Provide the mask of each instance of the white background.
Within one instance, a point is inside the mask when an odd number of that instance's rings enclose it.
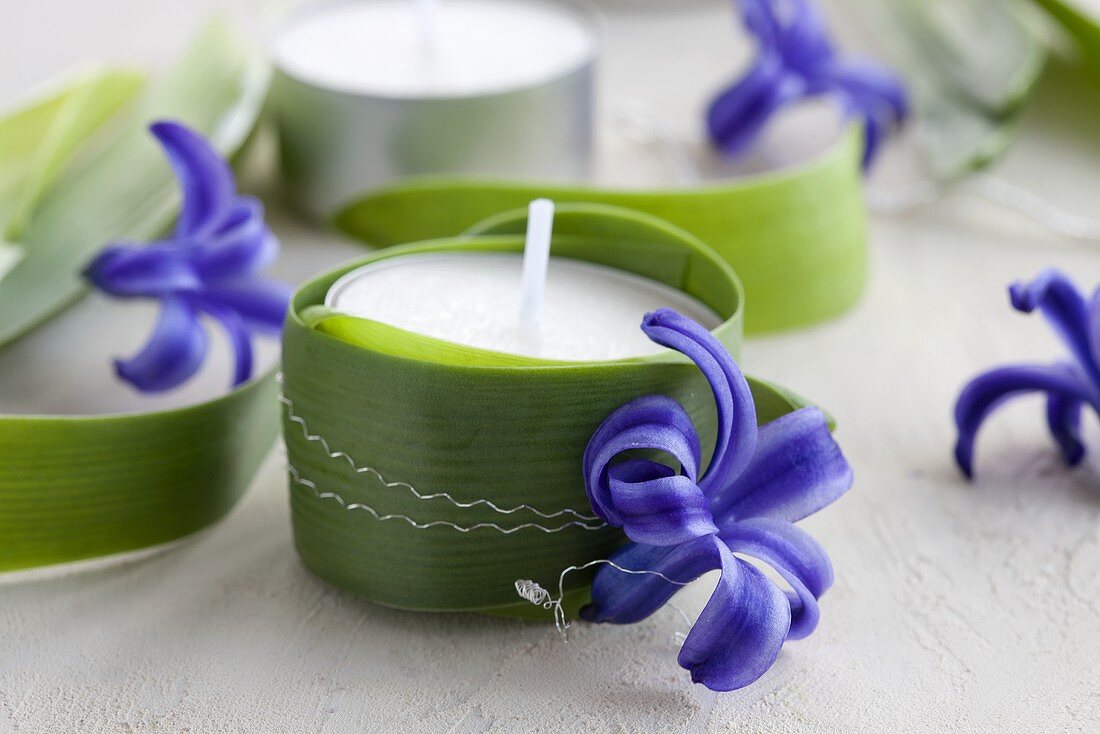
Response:
[[[145,559],[62,577],[22,577],[0,586],[0,732],[499,731],[1096,731],[1100,726],[1100,463],[1066,471],[1045,432],[1041,401],[1021,401],[997,416],[981,436],[976,484],[962,482],[951,461],[953,399],[968,376],[995,363],[1056,358],[1061,350],[1039,319],[1009,310],[1005,284],[1056,264],[1087,286],[1100,281],[1100,244],[1062,240],[965,192],[906,215],[874,218],[872,232],[873,277],[861,305],[843,319],[801,333],[754,339],[745,348],[746,369],[814,397],[838,416],[840,440],[857,472],[855,489],[806,525],[834,557],[838,583],[823,599],[821,628],[810,638],[787,646],[773,670],[745,691],[719,695],[691,685],[668,640],[681,624],[670,611],[630,628],[575,626],[568,645],[550,628],[475,616],[409,614],[373,606],[314,579],[300,564],[291,545],[285,476],[275,455],[228,520],[185,544]],[[604,172],[611,178],[664,176],[661,158],[618,137],[611,121],[622,99],[641,98],[681,127],[694,121],[705,96],[745,58],[725,1],[608,3],[610,37],[600,85]],[[0,105],[9,106],[33,84],[92,55],[162,67],[181,49],[214,0],[0,0]],[[0,357],[0,409],[32,411],[140,407],[141,399],[111,385],[106,359],[136,349],[153,313],[92,299]],[[997,173],[1073,210],[1095,214],[1100,176],[1095,91],[1075,90],[1064,105],[1057,79],[1040,90],[1022,127],[1020,141]],[[358,252],[276,214],[273,222],[285,245],[279,273],[296,279]],[[221,388],[227,366],[218,361],[184,397]],[[708,590],[687,591],[684,607],[698,609]],[[1088,438],[1100,450],[1090,416]],[[108,317],[128,326],[103,329]],[[903,169],[902,155],[884,165]]]

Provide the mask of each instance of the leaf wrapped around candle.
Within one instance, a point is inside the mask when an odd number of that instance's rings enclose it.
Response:
[[[333,221],[342,232],[378,247],[454,235],[501,211],[518,208],[541,196],[560,203],[579,202],[602,203],[630,208],[657,216],[689,232],[706,243],[735,268],[743,280],[748,301],[752,304],[745,325],[750,334],[798,327],[842,314],[859,299],[867,275],[866,218],[861,189],[862,132],[852,125],[829,151],[801,166],[780,172],[696,188],[657,190],[610,190],[550,183],[495,182],[433,177],[410,180],[366,195],[339,212]]]
[[[364,264],[415,253],[463,251],[523,251],[522,213],[504,214],[478,228],[484,234],[413,244],[381,251],[306,283],[295,295],[284,331],[284,428],[290,465],[291,507],[297,548],[308,568],[333,583],[388,606],[425,610],[469,610],[523,614],[542,611],[516,599],[515,580],[526,578],[553,589],[565,567],[607,557],[625,538],[593,517],[583,486],[582,455],[593,430],[611,410],[627,401],[654,392],[682,401],[704,435],[714,433],[716,417],[705,381],[687,359],[669,350],[648,356],[599,363],[561,362],[490,352],[432,339],[373,321],[335,313],[321,305],[336,279]],[[696,297],[725,319],[712,333],[734,354],[741,341],[744,298],[739,280],[727,263],[690,234],[645,214],[601,205],[565,204],[558,207],[553,242],[553,254],[612,266],[666,283]],[[761,381],[751,381],[760,421],[767,421],[805,405],[803,400]],[[570,574],[565,588],[581,595],[591,576]]]
[[[275,380],[270,373],[222,397],[176,410],[103,416],[48,416],[0,415],[0,572],[60,563],[133,550],[174,540],[200,529],[223,516],[243,493],[277,434]],[[125,120],[116,137],[81,148],[78,163],[65,165],[88,131],[80,126],[58,128],[62,140],[43,141],[45,153],[22,173],[20,185],[2,203],[21,216],[15,248],[20,258],[0,282],[0,347],[33,329],[37,324],[74,302],[87,289],[79,273],[91,255],[111,239],[150,239],[167,229],[174,219],[180,197],[168,166],[145,132],[145,123],[158,116],[177,117],[210,136],[223,154],[231,155],[241,148],[259,113],[268,74],[262,60],[219,24],[205,31],[175,72],[148,93]],[[126,79],[100,80],[99,91],[110,90],[114,101],[127,93]],[[76,112],[97,115],[96,106],[83,105]]]

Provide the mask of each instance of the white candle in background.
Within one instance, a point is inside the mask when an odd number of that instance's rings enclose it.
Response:
[[[276,70],[270,102],[279,133],[283,182],[291,199],[319,219],[325,219],[359,195],[407,176],[438,174],[571,181],[586,180],[592,165],[594,65],[601,44],[600,21],[589,12],[548,0],[314,0],[289,15],[269,43]]]
[[[720,323],[719,316],[696,299],[665,284],[618,269],[567,258],[550,257],[541,308],[537,340],[529,339],[517,325],[523,257],[518,253],[454,252],[400,256],[369,264],[344,276],[329,290],[325,304],[336,311],[389,324],[405,330],[456,343],[506,353],[568,361],[599,361],[641,356],[662,350],[639,330],[644,313],[668,306],[712,329]]]
[[[276,63],[283,71],[299,79],[341,91],[399,98],[446,97],[497,93],[534,84],[569,73],[592,60],[598,41],[590,26],[575,15],[549,3],[535,1],[495,0],[367,0],[358,2],[329,3],[286,27],[276,38],[273,46]],[[430,64],[425,64],[425,45],[430,45]]]

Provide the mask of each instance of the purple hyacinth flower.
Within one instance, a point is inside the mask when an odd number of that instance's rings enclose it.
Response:
[[[622,528],[631,541],[616,552],[594,578],[591,604],[582,610],[582,617],[594,622],[635,623],[657,611],[686,583],[709,571],[719,570],[722,578],[679,653],[679,664],[691,672],[693,680],[717,691],[735,690],[753,682],[771,668],[785,640],[803,638],[815,629],[819,615],[817,601],[833,582],[833,571],[827,555],[811,537],[793,524],[838,499],[852,484],[852,471],[829,431],[825,416],[817,408],[804,408],[757,428],[755,408],[748,384],[729,353],[705,328],[672,310],[664,309],[646,315],[641,329],[654,341],[688,355],[704,374],[716,401],[719,426],[710,466],[700,475],[700,439],[687,413],[678,402],[663,396],[646,396],[615,410],[593,434],[583,460],[587,493],[594,511],[611,525]],[[735,553],[751,556],[772,567],[792,589],[787,593]],[[635,455],[638,450],[658,451],[680,465],[676,468]],[[625,573],[620,568],[647,573]]]
[[[1046,393],[1046,413],[1048,426],[1068,465],[1075,466],[1084,458],[1085,450],[1080,434],[1080,418],[1082,406],[1089,405],[1100,415],[1100,287],[1087,299],[1065,275],[1049,268],[1028,284],[1016,283],[1009,288],[1011,304],[1017,310],[1028,314],[1038,308],[1051,324],[1069,349],[1073,361],[1061,361],[1048,365],[1013,365],[995,369],[978,376],[963,389],[955,407],[955,420],[958,432],[955,454],[958,465],[967,477],[972,477],[975,438],[980,426],[992,412],[1013,397],[1034,392]]]
[[[207,352],[207,336],[199,317],[208,317],[219,323],[227,335],[236,357],[232,385],[248,381],[253,371],[252,335],[258,333],[278,334],[289,302],[290,288],[286,284],[258,276],[277,254],[278,242],[265,223],[262,204],[253,198],[238,195],[232,169],[202,136],[181,124],[162,120],[149,128],[164,149],[182,191],[182,207],[171,237],[144,245],[128,242],[113,244],[101,251],[86,268],[83,275],[98,289],[117,298],[147,298],[161,301],[160,317],[145,347],[134,357],[114,361],[118,376],[145,393],[169,390],[189,379],[199,369]]]
[[[729,156],[741,153],[756,139],[772,116],[795,102],[819,95],[830,95],[839,101],[845,116],[861,118],[865,130],[864,171],[871,165],[884,138],[904,121],[908,110],[906,91],[900,79],[886,68],[869,60],[840,57],[829,38],[823,12],[810,0],[737,0],[741,7],[744,26],[757,41],[758,55],[750,70],[740,79],[713,100],[707,112],[707,126],[711,141]]]

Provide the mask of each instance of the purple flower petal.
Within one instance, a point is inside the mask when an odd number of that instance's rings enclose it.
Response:
[[[140,353],[129,359],[114,361],[118,376],[143,392],[159,392],[174,388],[192,376],[199,368],[206,353],[206,336],[194,310],[182,297],[165,297],[162,302],[162,309],[155,328],[146,345]]]
[[[816,4],[807,0],[790,0],[787,8],[789,12],[778,36],[778,46],[787,64],[809,77],[819,74],[835,56],[823,13]]]
[[[692,680],[716,691],[729,691],[739,689],[759,679],[774,663],[788,634],[791,623],[791,607],[786,595],[756,568],[736,558],[722,542],[711,536],[702,540],[711,540],[722,573],[714,593],[685,640],[678,657],[680,665],[691,672]]]
[[[232,310],[240,317],[248,328],[269,333],[277,333],[281,331],[282,326],[292,293],[292,287],[280,281],[255,278],[236,282],[206,287],[203,292],[203,301]]]
[[[1089,308],[1083,296],[1065,275],[1054,269],[1048,269],[1029,283],[1015,283],[1009,288],[1011,302],[1014,308],[1028,314],[1038,307],[1069,348],[1075,359],[1086,372],[1094,383],[1100,385],[1100,370],[1093,358],[1093,336],[1090,332]]]
[[[862,110],[885,123],[899,124],[905,120],[908,115],[908,102],[905,87],[899,78],[888,69],[868,59],[837,59],[829,68],[830,83],[846,97],[850,106]]]
[[[616,566],[602,565],[596,574],[592,588],[592,603],[581,609],[581,616],[588,621],[621,624],[629,624],[643,620],[659,609],[686,584],[707,572],[719,568],[721,563],[718,551],[719,543],[715,536],[705,536],[674,546],[653,546],[631,543],[617,550],[609,559]],[[619,569],[627,569],[635,573],[629,573]]]
[[[788,594],[791,610],[791,623],[787,639],[801,639],[813,632],[820,618],[817,601],[833,583],[833,571],[831,563],[823,548],[807,533],[789,522],[764,518],[756,518],[735,523],[722,530],[719,537],[734,552],[757,558],[773,568],[791,585],[793,592]]]
[[[97,288],[109,294],[119,297],[146,297],[195,290],[201,286],[201,281],[192,262],[193,247],[175,242],[158,242],[146,246],[130,245],[117,245],[106,248],[97,255],[85,269],[83,275]]]
[[[804,94],[804,84],[795,77],[785,76],[781,61],[775,56],[762,55],[747,75],[734,85],[717,96],[709,106],[706,119],[710,138],[726,155],[735,155],[746,149],[757,139],[774,114]]]
[[[634,623],[646,618],[662,606],[686,583],[711,570],[719,569],[723,572],[714,593],[686,639],[678,657],[680,665],[691,672],[693,681],[719,691],[734,690],[755,681],[773,664],[789,631],[791,620],[791,605],[784,593],[755,568],[735,558],[727,546],[714,536],[706,536],[677,546],[657,547],[632,544],[616,552],[610,560],[618,566],[636,572],[626,573],[612,566],[603,566],[597,573],[592,589],[593,603],[581,610],[582,617],[593,622]]]
[[[711,387],[717,408],[718,430],[715,449],[710,464],[699,483],[704,493],[711,496],[741,473],[751,459],[756,447],[757,433],[755,405],[748,384],[734,360],[722,345],[702,326],[670,309],[660,309],[645,316],[641,329],[655,342],[681,352],[694,361]]]
[[[740,0],[744,27],[757,39],[762,51],[778,48],[779,36],[781,27],[778,19],[775,15],[771,0]]]
[[[616,410],[602,423],[589,441],[583,459],[583,468],[588,496],[594,511],[610,524],[621,528],[626,520],[616,507],[610,488],[608,470],[613,460],[625,451],[644,449],[663,451],[679,462],[686,477],[692,482],[696,480],[700,458],[699,440],[690,418],[680,404],[668,397],[654,395],[638,399]]]
[[[163,147],[182,189],[182,205],[175,231],[175,237],[201,237],[211,234],[229,215],[236,192],[236,183],[229,165],[202,136],[185,126],[172,121],[159,121],[150,126],[150,130]]]
[[[746,470],[727,487],[721,489],[712,497],[712,511],[719,527],[724,528],[732,521],[756,517],[765,517],[792,522],[802,519],[832,503],[850,488],[853,480],[852,470],[829,430],[825,417],[818,408],[804,408],[776,419],[760,429],[755,454]]]
[[[211,282],[242,278],[260,271],[273,261],[278,251],[278,243],[264,221],[262,203],[250,197],[241,197],[236,201],[227,221],[210,238],[208,246],[202,253],[198,261],[198,267],[204,278]]]
[[[1094,290],[1088,306],[1088,328],[1089,334],[1091,361],[1100,367],[1100,287]]]
[[[1059,395],[1062,400],[1090,401],[1091,391],[1071,365],[1064,364],[1047,366],[1022,365],[999,368],[978,376],[963,389],[955,407],[955,420],[958,432],[955,454],[958,465],[967,477],[972,477],[974,444],[977,432],[985,419],[998,407],[1011,397],[1028,392],[1040,391]]]
[[[234,370],[231,386],[235,387],[245,382],[250,378],[253,367],[253,352],[248,332],[241,318],[233,310],[218,306],[205,303],[201,307],[220,323],[225,331],[234,355]]]
[[[1052,392],[1048,394],[1047,403],[1047,419],[1049,428],[1060,448],[1066,462],[1070,466],[1075,466],[1081,462],[1085,454],[1085,449],[1081,439],[1080,424],[1082,401],[1073,398],[1061,393]]]
[[[629,538],[637,543],[658,546],[676,545],[701,536],[713,534],[719,531],[712,519],[708,501],[699,487],[690,477],[676,474],[671,468],[656,462],[640,459],[632,459],[612,466],[609,471],[610,494],[616,511],[623,519],[623,528]]]

